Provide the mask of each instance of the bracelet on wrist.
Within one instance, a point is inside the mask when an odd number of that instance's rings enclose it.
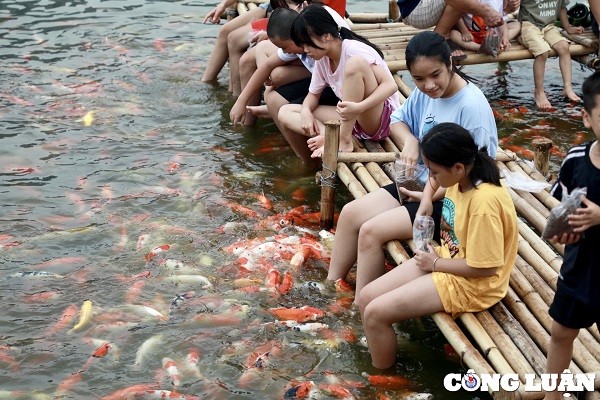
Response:
[[[433,260],[432,272],[436,272],[436,265],[437,261],[442,257],[437,256],[439,257],[435,258],[434,262]]]

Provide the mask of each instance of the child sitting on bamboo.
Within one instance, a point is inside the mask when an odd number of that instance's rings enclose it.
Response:
[[[492,28],[488,27],[483,17],[468,13],[464,13],[462,18],[458,20],[456,27],[450,31],[450,36],[451,40],[459,45],[464,49],[478,52],[486,37]],[[509,15],[516,9],[508,9],[510,3],[502,0],[487,0],[483,1],[489,6],[503,15],[503,21],[502,25],[498,27],[500,39],[498,53],[506,51],[510,48],[510,42],[517,37],[520,31],[520,23],[515,20],[509,20]]]

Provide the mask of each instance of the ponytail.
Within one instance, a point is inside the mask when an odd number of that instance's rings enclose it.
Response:
[[[476,144],[472,136],[469,131],[457,124],[453,123],[441,123],[431,128],[421,141],[421,150],[425,158],[435,163],[444,167],[449,168],[458,163],[462,164],[466,167],[472,166],[469,176],[471,183],[475,186],[479,181],[500,186],[500,173],[494,159],[489,156],[485,147],[478,149]]]

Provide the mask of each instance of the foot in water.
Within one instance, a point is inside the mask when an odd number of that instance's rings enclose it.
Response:
[[[534,96],[536,104],[539,109],[551,109],[552,107],[544,91],[540,92],[542,93],[535,93]]]
[[[248,106],[246,107],[247,111],[256,116],[256,117],[269,118],[270,118],[270,115],[268,109],[266,105],[260,105],[258,106]]]
[[[581,98],[572,90],[563,90],[563,93],[564,97],[573,102],[580,102],[581,100]]]

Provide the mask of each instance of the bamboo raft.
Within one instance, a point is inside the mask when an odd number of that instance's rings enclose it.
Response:
[[[502,301],[486,311],[464,314],[455,320],[445,313],[433,314],[432,318],[448,341],[460,356],[463,364],[477,374],[517,374],[523,384],[527,374],[544,374],[552,320],[547,311],[553,299],[561,265],[564,246],[551,244],[540,238],[551,208],[559,203],[545,190],[533,193],[508,188],[519,218],[519,238],[518,255],[511,275],[508,293]],[[393,163],[396,153],[401,150],[401,140],[393,135],[381,142],[355,142],[355,151],[351,153],[338,153],[339,133],[339,121],[330,121],[326,126],[323,169],[318,175],[321,185],[321,227],[329,228],[333,227],[334,199],[337,181],[341,181],[350,193],[357,198],[393,182]],[[388,14],[362,13],[351,13],[349,18],[353,29],[380,47],[397,83],[402,103],[412,91],[396,72],[406,70],[404,50],[411,37],[421,31],[399,22],[396,3],[391,0]],[[579,398],[600,400],[600,334],[597,326],[582,330],[574,343],[573,358],[569,368],[572,373],[595,373],[594,392],[584,392]],[[548,153],[552,144],[542,140],[534,144],[536,163],[534,169],[511,151],[498,149],[497,163],[501,171],[511,171],[545,183],[548,166]],[[598,42],[590,32],[573,37],[570,48],[573,59],[599,70]],[[511,49],[495,57],[464,50],[468,57],[459,64],[466,65],[533,59],[531,53],[516,41],[511,43]],[[411,239],[405,242],[395,241],[386,243],[386,250],[400,268],[402,263],[411,257],[415,246]],[[543,399],[543,392],[525,392],[522,384],[516,392],[491,392],[493,399]],[[227,12],[228,18],[253,8],[265,0],[241,0],[234,9]],[[549,56],[557,56],[553,50]]]

